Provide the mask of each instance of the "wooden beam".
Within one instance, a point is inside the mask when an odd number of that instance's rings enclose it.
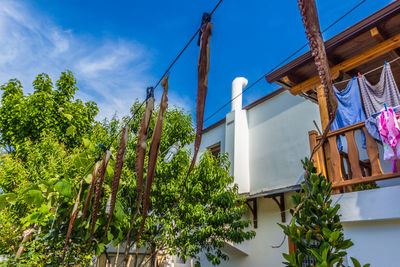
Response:
[[[340,182],[334,183],[333,182],[332,188],[335,189],[346,186],[350,186],[358,184],[375,182],[381,180],[396,178],[398,178],[400,175],[399,173],[387,173],[383,174],[375,176],[364,177],[356,179],[346,180]]]
[[[400,33],[394,36],[361,53],[331,68],[332,78],[339,74],[340,71],[346,72],[351,70],[376,58],[390,52],[395,49],[400,47]],[[320,79],[319,76],[315,76],[291,88],[290,91],[293,95],[298,95],[298,94],[318,87],[320,83]]]
[[[382,30],[377,27],[375,27],[370,30],[371,37],[372,36],[378,43],[383,42],[386,38],[387,40],[387,34],[382,31]],[[400,56],[399,49],[395,49],[389,52],[389,54],[393,57],[395,58]]]

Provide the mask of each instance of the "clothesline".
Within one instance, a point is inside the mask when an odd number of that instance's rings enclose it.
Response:
[[[399,105],[392,107],[387,107],[392,109],[396,112],[399,110],[400,106],[400,105]],[[380,114],[381,114],[382,111],[379,111],[375,113],[371,115],[371,116],[375,118],[376,117]]]
[[[382,68],[385,64],[382,65],[365,73],[362,75],[366,75]],[[343,80],[338,82],[332,83],[335,85],[340,84],[346,82],[348,82],[354,78],[350,78],[350,79]],[[396,61],[400,59],[400,57],[398,57],[396,58],[391,61],[390,61],[386,63],[390,63],[389,64]]]

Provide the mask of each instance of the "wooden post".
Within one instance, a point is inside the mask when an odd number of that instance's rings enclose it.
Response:
[[[313,160],[316,167],[317,168],[317,172],[320,173],[326,177],[326,169],[323,152],[322,147],[322,145],[316,152],[311,160]],[[314,130],[308,132],[309,136],[310,152],[311,154],[313,150],[317,145],[317,140],[318,132]]]
[[[323,131],[327,126],[329,122],[329,116],[327,104],[327,100],[325,96],[325,94],[324,87],[321,85],[317,87],[317,96],[319,108],[321,123]]]

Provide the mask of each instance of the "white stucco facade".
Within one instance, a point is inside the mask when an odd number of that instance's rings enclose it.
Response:
[[[281,212],[276,203],[270,198],[264,198],[272,195],[284,194],[287,223],[290,219],[290,215],[287,211],[291,206],[290,196],[301,182],[304,172],[300,160],[310,155],[308,131],[315,129],[313,121],[320,122],[318,106],[310,101],[298,96],[291,95],[288,91],[281,90],[246,107],[241,108],[241,98],[235,100],[230,111],[223,120],[207,129],[203,134],[201,151],[220,142],[222,152],[228,152],[231,165],[231,172],[239,186],[239,192],[249,199],[257,199],[257,228],[252,228],[256,233],[256,238],[241,244],[234,244],[224,250],[231,259],[220,266],[283,266],[282,253],[288,253],[288,242],[287,239],[279,249],[271,247],[280,244],[284,236],[277,223],[281,223]],[[342,206],[339,211],[344,228],[345,237],[351,239],[355,245],[348,250],[349,256],[357,258],[362,264],[369,263],[373,266],[396,267],[398,247],[400,240],[400,194],[399,178],[377,183],[381,188],[365,191],[334,195],[332,200]],[[206,259],[202,257],[201,266],[212,266]],[[250,219],[255,218],[249,210],[246,217]],[[232,97],[238,94],[238,86],[232,92]],[[383,163],[384,170],[387,164]],[[350,259],[345,260],[350,263]]]

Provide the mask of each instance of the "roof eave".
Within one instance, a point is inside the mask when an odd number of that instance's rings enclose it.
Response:
[[[394,1],[388,5],[345,30],[335,36],[331,38],[325,42],[326,51],[328,52],[342,44],[348,40],[352,39],[361,34],[371,29],[379,24],[400,13],[400,1]],[[275,71],[267,75],[266,76],[266,80],[270,83],[276,82],[276,81],[285,76],[294,69],[295,69],[308,62],[312,59],[312,56],[310,50],[302,55]]]

